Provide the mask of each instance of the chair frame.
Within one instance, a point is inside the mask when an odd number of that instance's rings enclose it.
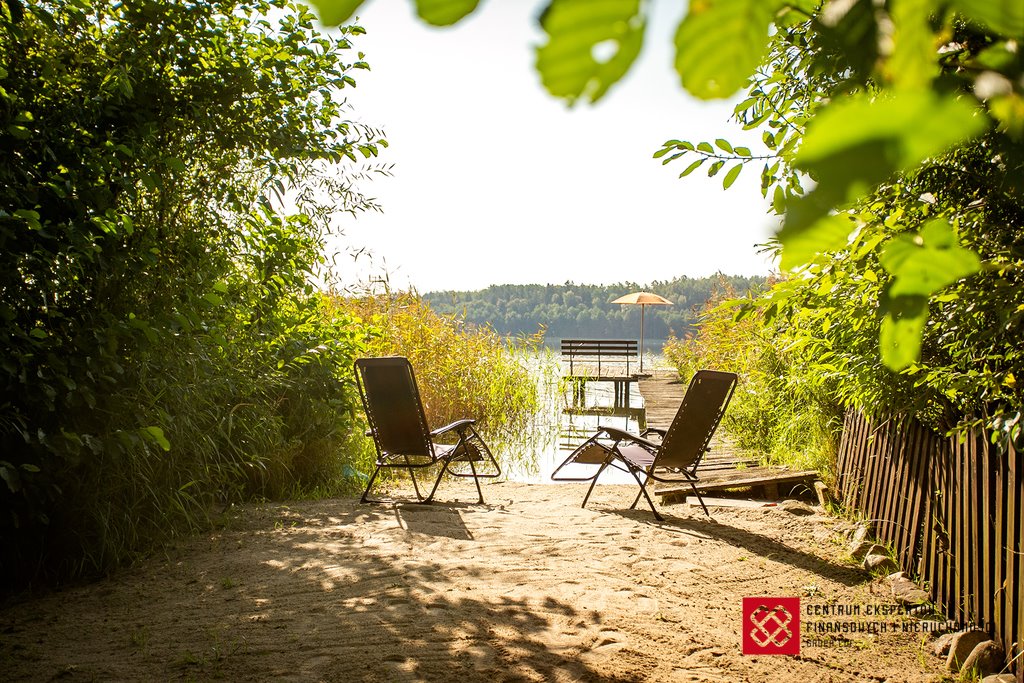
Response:
[[[644,430],[639,436],[610,426],[601,426],[596,433],[573,451],[552,473],[551,479],[555,481],[591,482],[581,507],[585,507],[601,474],[610,466],[633,476],[640,489],[629,509],[635,509],[641,497],[645,498],[658,522],[664,519],[656,508],[646,488],[647,482],[678,483],[680,475],[691,488],[701,505],[706,515],[710,517],[710,513],[696,485],[699,481],[696,471],[710,448],[709,444],[730,402],[737,383],[737,376],[733,373],[710,370],[700,370],[692,377],[685,396],[669,428],[663,429],[653,427]],[[695,388],[703,381],[726,382],[727,386],[718,408],[697,447],[686,453],[677,453],[667,435],[688,429],[686,422],[694,410],[693,403],[697,398]],[[557,476],[565,466],[572,463],[600,465],[597,472],[587,477]],[[650,433],[661,436],[661,443],[646,438]],[[658,473],[663,471],[671,473],[675,478],[667,478]]]
[[[359,393],[369,426],[365,436],[372,437],[377,455],[375,468],[360,499],[360,503],[378,503],[387,501],[368,498],[370,491],[382,469],[395,468],[408,470],[418,503],[431,504],[441,480],[446,473],[459,477],[473,477],[478,494],[478,501],[481,505],[484,501],[479,479],[501,476],[501,469],[489,448],[475,428],[474,419],[461,419],[434,430],[429,430],[412,366],[407,358],[399,356],[360,358],[354,362],[354,372]],[[368,387],[364,371],[380,368],[406,371],[407,389],[409,393],[405,398],[411,399],[421,443],[414,444],[419,448],[414,452],[390,452],[383,447],[386,440],[380,429],[379,412],[387,409],[388,397],[372,397],[373,389]],[[414,471],[440,464],[440,469],[429,494],[423,498]],[[484,465],[488,459],[494,468],[494,473],[478,473],[476,463],[479,459]],[[435,444],[435,439],[453,433],[458,439],[454,444]],[[469,463],[470,473],[456,471],[453,466],[459,462]]]

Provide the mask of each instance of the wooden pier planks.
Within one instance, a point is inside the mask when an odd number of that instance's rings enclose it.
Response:
[[[779,487],[804,485],[811,489],[819,474],[815,470],[794,471],[781,468],[762,467],[748,454],[738,452],[719,429],[712,441],[711,449],[697,471],[700,481],[697,486],[700,493],[717,492],[735,488],[763,488],[767,497],[776,497]],[[673,373],[669,374],[661,373],[639,379],[638,388],[644,399],[647,425],[665,428],[671,423],[683,399],[687,386]],[[664,499],[693,492],[688,483],[677,484],[667,483],[658,485],[653,492]]]

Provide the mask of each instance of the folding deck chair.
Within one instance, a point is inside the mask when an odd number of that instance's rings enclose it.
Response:
[[[641,489],[629,509],[634,509],[643,495],[657,520],[663,520],[646,489],[647,481],[676,483],[683,480],[690,485],[706,514],[711,516],[696,486],[699,481],[696,471],[723,416],[736,386],[737,376],[733,373],[701,369],[692,378],[678,411],[667,429],[649,428],[639,436],[606,425],[572,452],[552,473],[551,478],[556,481],[592,481],[583,502],[584,508],[600,475],[609,466],[631,474]],[[594,475],[583,477],[559,476],[559,472],[568,464],[599,465]],[[660,435],[660,443],[645,438],[652,433]]]
[[[411,364],[405,357],[357,358],[355,365],[357,383],[369,426],[367,435],[373,438],[377,454],[376,467],[361,498],[361,502],[382,502],[369,499],[368,494],[382,468],[399,468],[408,470],[419,502],[430,504],[444,474],[474,478],[480,503],[484,502],[479,479],[500,477],[500,467],[489,449],[474,427],[475,420],[463,419],[433,431],[429,429]],[[429,495],[423,499],[416,480],[415,470],[440,464],[440,470]],[[486,466],[488,460],[493,473],[478,473],[477,464]],[[434,440],[438,439],[455,441],[445,445]],[[470,471],[463,471],[466,464]]]

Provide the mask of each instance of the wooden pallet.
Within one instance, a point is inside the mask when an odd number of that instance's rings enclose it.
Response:
[[[802,487],[813,490],[815,481],[819,478],[817,470],[790,470],[782,468],[755,466],[737,468],[724,466],[706,468],[702,465],[697,472],[699,480],[695,486],[701,494],[743,489],[752,489],[764,499],[774,500],[779,498],[780,492]],[[653,492],[665,503],[672,502],[692,493],[692,487],[683,480],[678,483],[664,483],[657,486]]]

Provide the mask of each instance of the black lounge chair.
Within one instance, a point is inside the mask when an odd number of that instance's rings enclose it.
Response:
[[[376,467],[361,498],[361,502],[382,502],[369,499],[368,494],[382,468],[399,468],[408,470],[419,502],[430,504],[444,474],[474,478],[480,503],[484,502],[479,479],[500,477],[500,467],[485,443],[474,428],[475,419],[463,419],[431,432],[428,426],[410,361],[403,357],[357,358],[355,365],[357,383],[369,425],[367,436],[372,436],[377,453]],[[440,470],[429,495],[422,498],[415,476],[415,470],[440,464]],[[477,471],[477,464],[485,465],[490,462],[493,473],[484,474]],[[437,438],[455,441],[449,445],[436,442]],[[467,464],[470,472],[464,471]]]
[[[649,428],[639,436],[611,427],[604,427],[576,449],[556,468],[550,477],[556,481],[592,481],[583,502],[584,508],[600,475],[609,466],[631,474],[641,488],[629,509],[634,509],[642,496],[646,499],[657,520],[663,520],[646,489],[647,480],[676,483],[682,481],[689,483],[706,514],[711,515],[695,485],[699,482],[696,471],[722,418],[736,386],[737,376],[733,373],[701,369],[692,378],[682,402],[668,429]],[[571,463],[600,465],[596,473],[586,477],[558,476],[561,470]],[[662,437],[658,443],[645,438],[652,432]]]

